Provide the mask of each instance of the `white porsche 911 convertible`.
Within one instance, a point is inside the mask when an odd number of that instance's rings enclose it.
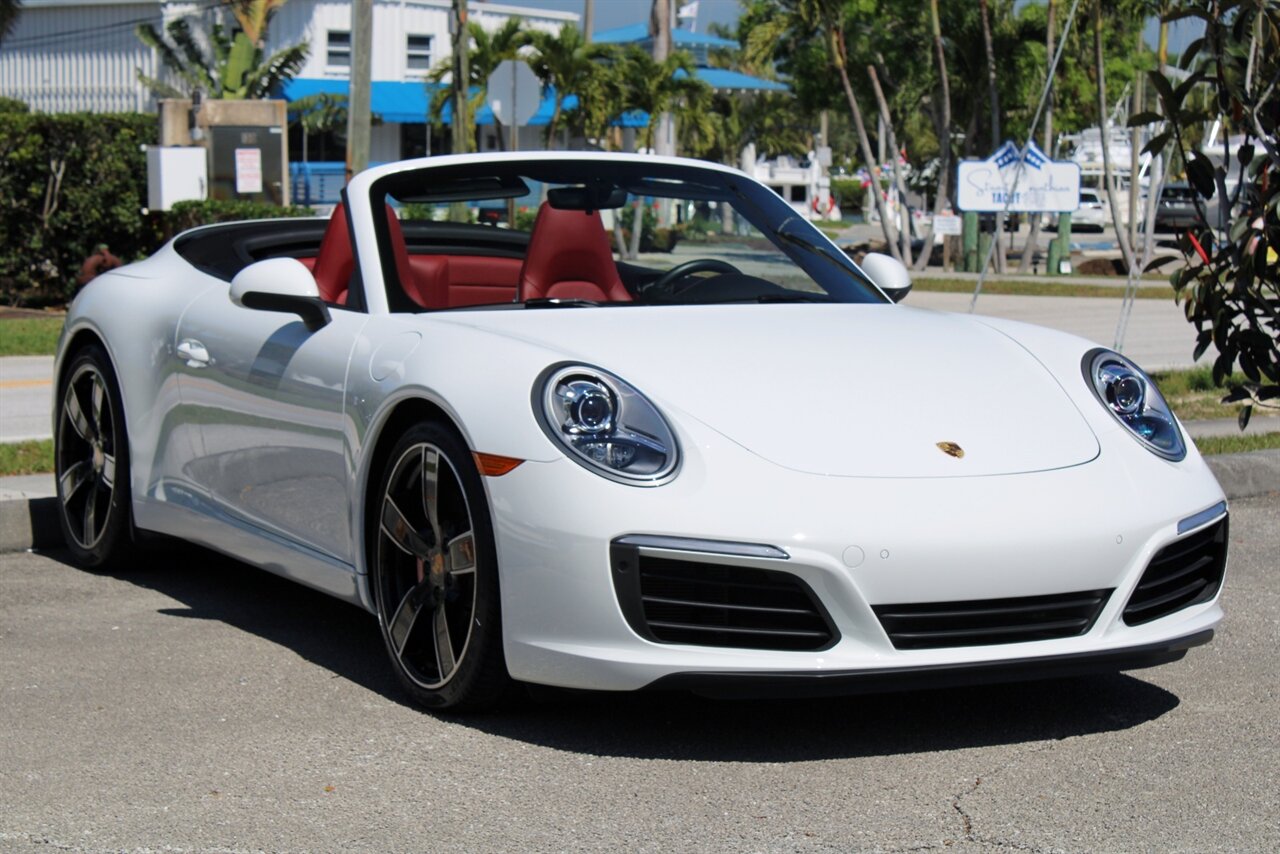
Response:
[[[375,167],[352,180],[331,219],[247,222],[203,227],[178,236],[151,258],[98,277],[74,302],[58,349],[55,424],[57,477],[63,527],[73,556],[88,566],[120,561],[141,531],[193,541],[349,601],[376,614],[394,670],[412,698],[431,708],[485,708],[520,683],[615,691],[670,687],[723,696],[828,694],[1138,668],[1175,660],[1213,636],[1226,561],[1228,517],[1224,494],[1150,379],[1125,357],[1078,338],[1029,325],[897,306],[909,287],[902,265],[877,255],[858,266],[769,189],[734,170],[693,161],[607,154],[551,153],[436,158]],[[640,223],[642,252],[631,255],[628,232]]]

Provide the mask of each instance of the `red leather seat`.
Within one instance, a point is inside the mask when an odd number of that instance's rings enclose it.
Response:
[[[334,209],[321,241],[317,255],[311,268],[321,298],[327,302],[340,305],[345,304],[349,285],[354,267],[354,258],[344,205],[339,203]]]
[[[633,300],[620,279],[599,211],[560,210],[543,203],[535,220],[517,291],[517,302],[538,298],[577,298],[598,301],[624,302]]]
[[[350,281],[354,270],[354,257],[344,204],[339,203],[334,209],[311,267],[320,297],[327,302],[345,306]],[[395,259],[397,274],[402,290],[419,306],[428,307],[419,293],[400,223],[393,209],[388,205],[386,209],[391,248]]]
[[[391,249],[395,263],[397,276],[402,291],[419,307],[428,308],[432,307],[420,292],[412,267],[401,224],[394,210],[388,204],[386,213]],[[387,296],[391,301],[392,311],[396,310],[396,301],[390,291]]]

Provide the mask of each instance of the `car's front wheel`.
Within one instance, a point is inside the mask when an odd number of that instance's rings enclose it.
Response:
[[[497,564],[491,521],[478,470],[464,442],[449,427],[432,421],[413,426],[395,444],[379,482],[378,501],[370,523],[370,578],[384,640],[399,680],[416,701],[433,709],[477,709],[493,706],[511,686],[503,654]]]
[[[122,403],[112,366],[105,352],[96,344],[81,349],[72,359],[60,385],[55,434],[55,472],[60,521],[66,544],[79,564],[95,568],[121,562],[131,546],[128,444]]]

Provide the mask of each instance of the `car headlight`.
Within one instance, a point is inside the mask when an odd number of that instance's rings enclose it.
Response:
[[[563,446],[574,461],[612,480],[635,485],[658,485],[673,476],[679,461],[677,444],[671,429],[654,405],[625,381],[601,369],[580,365],[558,365],[545,371],[534,388],[534,410],[541,427],[553,441]]]
[[[1097,349],[1086,354],[1082,363],[1085,376],[1096,396],[1103,406],[1150,451],[1169,460],[1178,461],[1185,457],[1186,449],[1181,433],[1170,408],[1151,379],[1133,363],[1119,354],[1109,350]]]

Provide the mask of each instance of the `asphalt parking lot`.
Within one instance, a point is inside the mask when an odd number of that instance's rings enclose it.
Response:
[[[174,548],[153,552],[128,574],[100,575],[72,568],[57,553],[0,555],[0,850],[145,851],[884,851],[1010,848],[1029,851],[1276,851],[1280,841],[1280,495],[1233,502],[1231,562],[1224,599],[1229,618],[1211,644],[1159,669],[1051,682],[818,701],[718,702],[680,695],[578,696],[533,703],[489,717],[442,718],[407,707],[391,677],[372,618],[344,604],[202,551]]]

